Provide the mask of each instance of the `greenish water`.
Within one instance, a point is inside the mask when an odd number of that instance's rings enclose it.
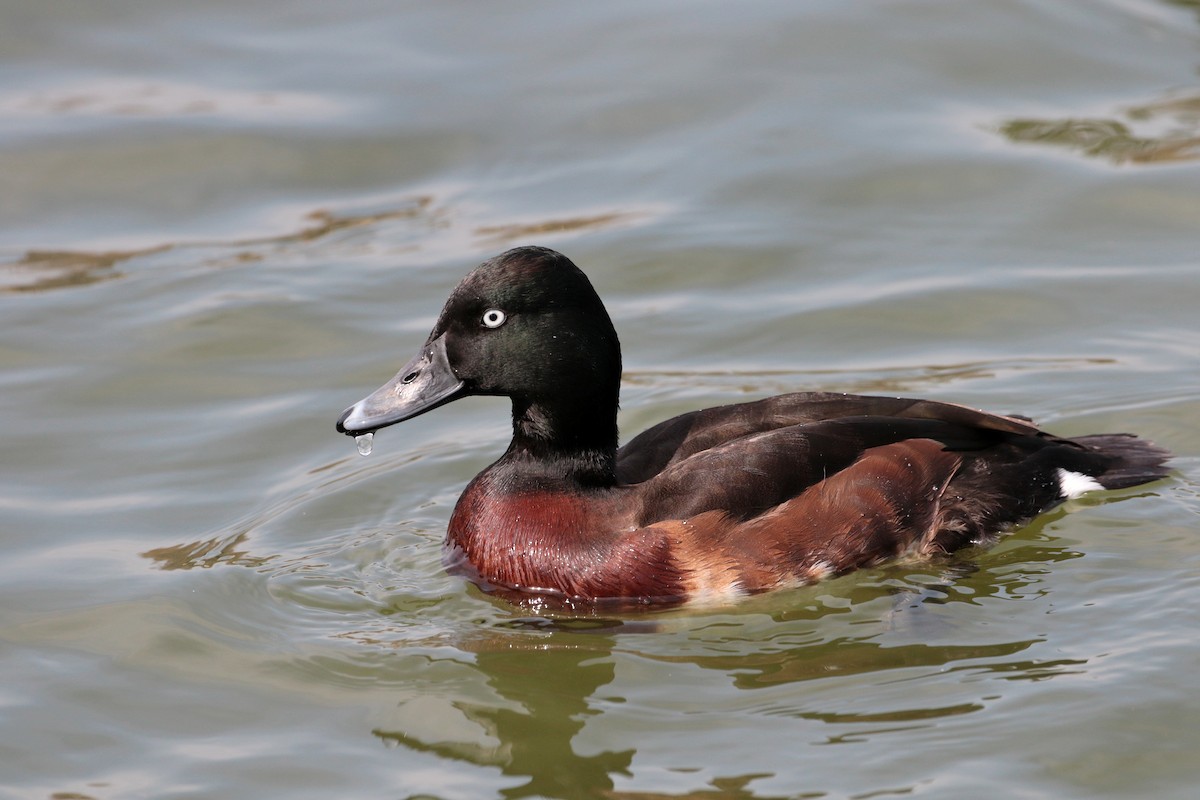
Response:
[[[735,798],[856,797],[1192,798],[1200,778],[1200,681],[1196,669],[1200,589],[1200,2],[1155,0],[989,2],[480,4],[369,2],[7,2],[0,23],[0,797],[39,800],[146,798]],[[390,376],[424,337],[451,286],[482,258],[524,242],[551,245],[578,261],[606,299],[625,346],[622,437],[686,409],[804,388],[918,395],[1032,416],[1063,435],[1131,429],[1178,453],[1169,481],[1081,501],[950,565],[887,567],[727,607],[596,620],[544,620],[506,606],[442,571],[439,542],[458,492],[508,441],[503,401],[466,400],[378,435],[370,458],[332,428],[339,411]]]

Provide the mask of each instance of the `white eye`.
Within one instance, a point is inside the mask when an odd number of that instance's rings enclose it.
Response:
[[[504,324],[506,320],[506,315],[502,310],[496,309],[489,309],[482,315],[482,324],[488,328],[497,328]]]

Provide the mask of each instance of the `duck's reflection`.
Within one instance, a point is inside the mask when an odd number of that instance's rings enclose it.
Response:
[[[374,730],[381,739],[420,752],[430,752],[443,759],[499,768],[504,775],[525,778],[526,782],[502,791],[505,797],[583,797],[601,788],[612,789],[611,775],[627,773],[635,752],[633,748],[606,750],[588,756],[575,752],[574,741],[589,716],[599,713],[589,706],[589,698],[614,679],[614,663],[609,657],[613,644],[613,637],[599,634],[580,646],[560,642],[542,643],[528,649],[513,645],[512,637],[483,637],[475,641],[478,669],[487,676],[489,684],[511,704],[502,706],[456,702],[456,708],[500,744],[492,746],[458,742],[422,742],[416,735],[401,731]]]
[[[1077,557],[1076,551],[1044,545],[1017,548],[989,563],[987,570],[963,560],[941,572],[925,569],[920,581],[899,569],[847,580],[835,589],[835,598],[814,587],[793,597],[795,604],[756,605],[717,615],[680,611],[653,616],[562,618],[513,614],[474,631],[454,645],[474,655],[474,666],[495,697],[471,701],[462,694],[441,703],[476,730],[472,735],[446,736],[446,726],[426,725],[410,714],[401,725],[373,731],[384,742],[449,761],[498,770],[514,782],[499,793],[506,797],[707,798],[763,798],[751,785],[762,773],[708,776],[702,789],[684,765],[656,765],[679,774],[679,784],[694,784],[680,794],[618,791],[616,781],[635,774],[634,761],[644,737],[669,735],[610,721],[581,734],[592,719],[633,711],[633,699],[620,696],[635,680],[622,672],[630,663],[673,665],[723,673],[717,685],[777,692],[789,684],[890,671],[887,681],[961,670],[1032,680],[1082,669],[1083,662],[1069,659],[1048,662],[1021,655],[1042,639],[1033,637],[1011,641],[980,642],[977,632],[962,637],[935,630],[949,605],[966,616],[981,599],[1036,595],[1042,565]],[[816,708],[823,693],[798,690],[788,716],[829,725],[828,735],[810,744],[837,744],[936,724],[939,719],[971,714],[984,708],[988,690],[961,692],[932,704],[913,697],[911,707],[896,708],[883,701],[866,709]],[[687,702],[679,686],[663,685],[662,692],[674,709]],[[874,624],[856,618],[851,628],[839,616],[850,612],[861,618],[864,606],[876,609]],[[714,698],[695,696],[696,710],[708,709]],[[1010,573],[1006,561],[1023,561],[1023,569]],[[769,634],[773,628],[786,629],[791,637]],[[803,742],[797,742],[796,759],[804,758]],[[716,753],[714,769],[724,762]]]

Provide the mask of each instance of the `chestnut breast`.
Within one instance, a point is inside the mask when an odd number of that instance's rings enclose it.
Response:
[[[496,586],[543,594],[560,594],[572,597],[613,597],[663,600],[684,599],[686,593],[682,572],[675,560],[671,538],[658,528],[636,526],[627,491],[617,488],[586,492],[541,488],[505,491],[488,471],[471,482],[458,502],[448,526],[447,543],[480,578]]]

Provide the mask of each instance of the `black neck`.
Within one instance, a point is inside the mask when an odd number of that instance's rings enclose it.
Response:
[[[605,487],[615,485],[615,459],[618,440],[615,399],[594,396],[567,401],[559,400],[552,404],[513,398],[513,438],[507,456],[510,460],[523,462],[522,470],[532,477],[547,479],[561,478],[588,486]]]

